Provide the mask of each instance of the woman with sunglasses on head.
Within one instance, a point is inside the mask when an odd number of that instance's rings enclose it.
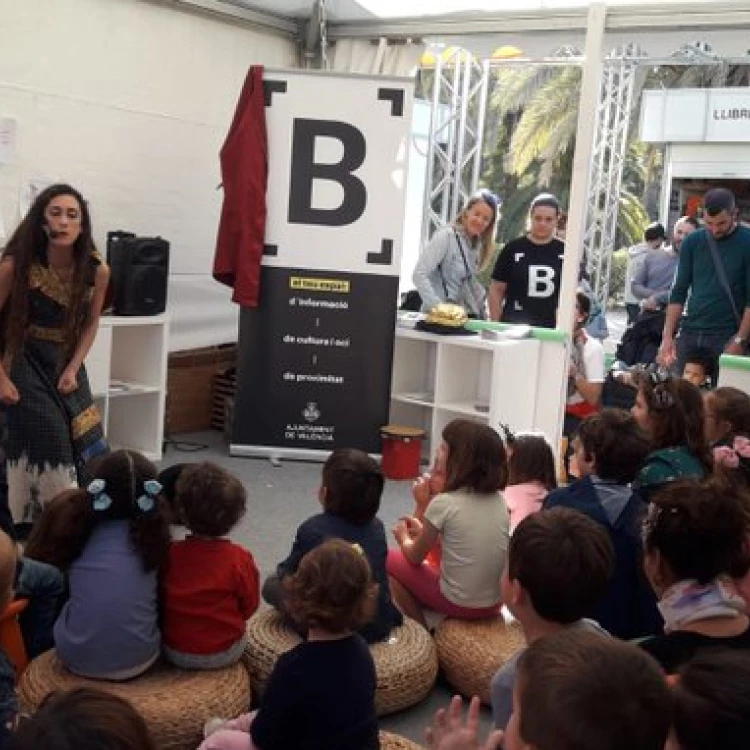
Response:
[[[492,254],[499,203],[498,197],[486,190],[481,190],[470,198],[457,219],[452,224],[437,230],[420,255],[413,274],[413,281],[422,299],[422,311],[427,312],[440,303],[454,303],[463,306],[469,316],[481,319],[486,317],[486,292],[476,275],[489,261]]]
[[[554,195],[547,193],[538,196],[532,201],[529,216],[529,229],[526,234],[507,243],[498,258],[493,271],[488,300],[491,320],[550,328],[555,328],[564,250],[564,243],[556,236],[561,209],[559,202]]]

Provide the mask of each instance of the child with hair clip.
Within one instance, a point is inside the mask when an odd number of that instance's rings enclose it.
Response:
[[[712,447],[725,445],[729,446],[733,444],[735,437],[750,438],[750,396],[737,388],[726,386],[722,386],[704,394],[705,420],[705,438]]]
[[[672,687],[673,707],[673,730],[665,750],[746,750],[750,733],[750,653],[725,650],[718,650],[707,653],[699,654],[680,669]]]
[[[690,478],[701,479],[711,473],[713,461],[704,432],[704,408],[702,395],[698,388],[685,380],[674,378],[661,371],[639,374],[637,379],[638,389],[632,413],[638,423],[648,436],[650,451],[632,486],[647,503],[655,491],[671,482]]]
[[[557,481],[554,456],[551,447],[543,435],[531,433],[514,434],[507,425],[501,424],[505,439],[505,443],[508,460],[508,483],[503,492],[510,516],[510,531],[511,535],[520,522],[529,515],[540,510],[547,495],[557,487]]]
[[[127,700],[102,690],[84,687],[64,692],[53,692],[48,695],[34,714],[22,723],[9,745],[10,750],[156,750],[157,746],[144,719]]]
[[[360,633],[369,644],[386,639],[393,628],[403,624],[403,616],[392,602],[386,571],[387,541],[384,526],[377,517],[384,485],[384,477],[378,464],[367,454],[359,450],[342,448],[334,450],[323,465],[321,485],[318,492],[318,500],[324,511],[310,517],[298,528],[289,556],[278,565],[275,575],[269,576],[263,584],[262,596],[267,603],[290,615],[285,598],[283,580],[295,572],[306,554],[329,538],[338,538],[359,545],[368,560],[375,582],[379,585],[376,611],[372,620],[363,623]]]
[[[296,573],[284,579],[290,613],[307,633],[307,640],[279,657],[257,711],[222,724],[213,719],[207,726],[208,737],[198,750],[287,750],[294,747],[314,750],[377,750],[379,743],[375,706],[376,673],[369,647],[357,632],[373,614],[377,593],[368,562],[360,547],[338,539],[330,539],[303,556]]]
[[[651,505],[643,527],[644,569],[659,601],[658,606],[665,623],[665,633],[642,641],[640,645],[660,663],[669,675],[698,653],[721,647],[750,651],[750,623],[745,604],[731,578],[744,576],[750,569],[750,557],[746,543],[749,527],[746,493],[720,480],[711,479],[703,482],[687,481],[671,484],[660,491]]]
[[[191,533],[183,541],[173,541],[170,547],[162,581],[163,639],[165,657],[176,666],[187,669],[215,669],[225,667],[238,661],[246,645],[246,622],[257,609],[259,602],[259,579],[257,567],[250,552],[225,537],[246,511],[246,492],[241,482],[224,469],[212,463],[202,463],[183,466],[174,488],[174,511]]]
[[[68,574],[69,596],[54,626],[54,640],[58,656],[72,673],[96,679],[126,680],[145,672],[160,655],[161,640],[158,622],[158,572],[167,554],[170,539],[168,525],[161,508],[161,489],[155,466],[143,456],[133,451],[119,450],[94,461],[86,467],[90,481],[85,489],[67,491],[47,504],[29,540],[29,550],[38,559],[55,565]]]
[[[387,568],[395,601],[406,615],[425,625],[424,608],[452,617],[473,619],[497,616],[501,607],[500,577],[505,564],[509,533],[509,522],[506,504],[500,491],[506,485],[507,469],[503,442],[492,428],[465,419],[458,419],[449,423],[443,431],[439,454],[446,467],[445,490],[429,503],[423,521],[413,517],[402,518],[392,532],[401,549],[388,551]],[[442,560],[438,570],[423,562],[439,537],[442,547]]]

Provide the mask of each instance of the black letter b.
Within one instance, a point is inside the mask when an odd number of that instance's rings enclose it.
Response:
[[[364,183],[352,173],[363,164],[366,153],[366,143],[361,131],[349,124],[336,121],[295,119],[293,133],[288,221],[292,223],[311,224],[329,226],[342,226],[354,223],[363,215],[366,206],[367,194]],[[313,183],[315,179],[333,181],[342,185],[344,196],[341,205],[334,209],[318,209],[312,207],[312,193]],[[314,162],[315,140],[318,136],[336,138],[343,145],[343,156],[338,164],[322,164]]]

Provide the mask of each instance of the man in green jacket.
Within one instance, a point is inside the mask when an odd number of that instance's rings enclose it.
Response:
[[[657,359],[662,366],[670,367],[677,363],[677,373],[681,375],[687,355],[698,348],[708,351],[718,360],[722,353],[738,355],[743,354],[750,334],[750,229],[738,223],[736,202],[732,192],[724,188],[716,188],[707,192],[704,199],[704,228],[691,233],[683,242],[676,276],[669,299],[661,343]],[[719,279],[709,243],[709,233],[714,238],[731,292],[733,304]],[[678,322],[681,329],[676,336]]]

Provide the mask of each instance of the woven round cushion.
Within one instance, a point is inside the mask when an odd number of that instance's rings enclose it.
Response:
[[[99,689],[128,700],[146,721],[157,745],[162,750],[195,750],[202,740],[204,723],[211,717],[234,717],[248,710],[251,699],[249,676],[241,663],[220,670],[192,671],[181,670],[160,661],[142,675],[126,682],[92,680],[74,675],[66,669],[53,651],[48,651],[32,661],[21,678],[18,690],[22,711],[33,713],[48,694],[54,691],[85,687]]]
[[[372,644],[370,648],[375,664],[377,678],[376,697],[376,712],[381,716],[412,706],[425,698],[431,691],[437,676],[437,656],[434,643],[428,632],[414,621],[406,620],[403,626],[393,629],[388,641]],[[258,613],[249,620],[247,628],[247,644],[243,657],[257,695],[262,694],[278,657],[301,642],[301,638],[287,625],[283,616],[273,608]]]
[[[399,735],[380,730],[379,734],[380,742],[380,750],[422,750],[422,746],[419,745],[410,740]]]
[[[474,621],[446,618],[437,628],[435,638],[440,666],[448,683],[462,695],[469,698],[475,695],[486,705],[490,705],[490,683],[495,673],[509,657],[525,646],[525,640],[520,625],[514,621],[507,623],[499,617]]]

